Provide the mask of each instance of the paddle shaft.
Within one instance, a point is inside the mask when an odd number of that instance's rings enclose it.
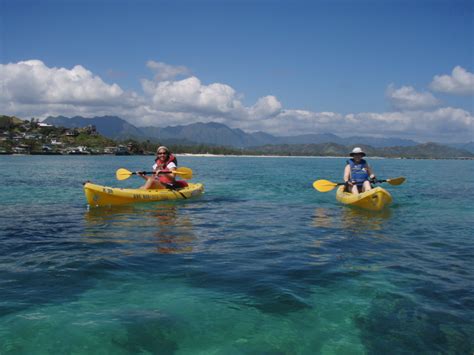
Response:
[[[180,194],[183,198],[183,199],[187,199],[187,197],[174,186],[172,185],[174,184],[168,183],[164,183],[163,185],[168,189],[176,192]]]
[[[158,173],[152,172],[145,172],[147,171],[139,172],[133,172],[123,168],[119,168],[116,172],[116,178],[119,180],[124,180],[129,178],[134,175],[143,177],[148,174],[153,175],[157,174],[160,175],[165,174],[169,174],[178,175],[185,180],[192,179],[192,170],[188,168],[184,167],[177,168],[179,169],[168,171],[163,171],[163,170],[156,172]]]
[[[372,184],[381,183],[389,182],[390,184],[391,179],[386,179],[382,180],[376,179],[370,179],[366,181],[368,181]],[[337,186],[345,185],[349,183],[350,183],[350,181],[346,183],[336,183],[338,184],[334,186]],[[352,182],[352,184],[357,184],[354,182]]]
[[[131,172],[131,175],[139,175],[137,174],[141,173],[145,175],[150,174],[155,174],[155,172]],[[158,174],[172,174],[173,172],[174,171],[164,172],[159,171]]]
[[[390,179],[381,180],[375,179],[372,180],[366,180],[370,182],[369,183],[373,184],[389,182],[390,184]],[[351,180],[346,183],[336,183],[338,184],[334,186],[338,186],[345,185],[351,183]],[[353,185],[356,185],[356,183],[354,182],[352,182]]]
[[[320,192],[328,192],[332,190],[337,186],[346,185],[346,183],[335,183],[331,181],[325,180],[318,180],[313,183],[313,187]],[[370,183],[382,183],[386,182],[392,185],[398,185],[402,184],[405,180],[405,178],[403,177],[399,177],[397,178],[388,179],[380,180],[376,179],[372,181],[369,180]]]

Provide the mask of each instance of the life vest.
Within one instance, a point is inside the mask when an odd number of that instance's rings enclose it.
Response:
[[[171,185],[176,188],[182,188],[188,186],[187,182],[182,180],[178,181],[174,180],[174,178],[173,178],[167,174],[161,174],[157,176],[159,177],[158,178],[161,183],[165,185]],[[167,161],[163,162],[160,162],[159,158],[156,158],[155,161],[153,168],[155,171],[164,170],[168,170],[168,164],[173,163],[177,166],[178,165],[176,157],[174,155],[170,154]]]
[[[346,162],[350,165],[351,171],[351,181],[356,184],[358,185],[362,185],[363,183],[369,179],[368,166],[367,162],[363,159],[361,160],[359,164],[356,164],[353,159],[346,160],[348,161]]]
[[[160,162],[159,158],[156,158],[155,160],[155,164],[153,165],[153,169],[156,170],[166,170],[169,163],[173,163],[177,166],[178,165],[176,157],[172,154],[170,154],[167,161],[163,162],[165,163]]]

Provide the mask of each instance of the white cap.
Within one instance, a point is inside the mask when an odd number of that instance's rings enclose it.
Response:
[[[168,148],[165,146],[160,146],[158,147],[156,152],[158,153],[160,150],[164,150],[168,153],[170,152]]]
[[[362,154],[364,156],[366,155],[360,147],[355,147],[350,154],[350,156],[354,156],[356,154]]]

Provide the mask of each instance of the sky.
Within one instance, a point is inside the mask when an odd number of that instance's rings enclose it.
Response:
[[[107,115],[118,116],[137,126],[171,126],[202,122],[218,122],[249,132],[261,131],[280,136],[314,133],[332,133],[342,136],[358,135],[406,138],[421,142],[466,142],[474,140],[474,2],[462,0],[213,0],[176,0],[172,1],[130,0],[0,0],[0,114],[13,115],[25,119],[62,115],[90,117]]]

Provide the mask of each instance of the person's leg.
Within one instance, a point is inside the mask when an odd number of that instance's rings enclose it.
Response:
[[[150,178],[148,176],[145,182],[142,186],[139,187],[139,189],[146,189],[146,187],[149,183]]]
[[[163,188],[162,184],[159,181],[152,177],[150,177],[143,186],[140,187],[140,189],[159,189]]]
[[[139,188],[142,189],[147,189],[151,188],[149,186],[151,185],[151,181],[153,180],[152,178],[148,178],[145,183],[146,184],[144,184]]]
[[[352,186],[351,192],[354,194],[359,194],[358,186],[355,184]]]
[[[368,191],[372,189],[371,185],[369,181],[364,181],[363,186],[363,191],[365,191],[363,192]]]

